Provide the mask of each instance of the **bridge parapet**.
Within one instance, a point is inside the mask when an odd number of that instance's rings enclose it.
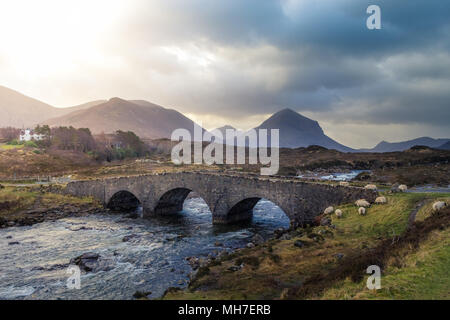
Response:
[[[282,209],[290,219],[293,226],[311,223],[317,215],[321,214],[326,207],[351,202],[363,198],[371,202],[375,200],[377,193],[373,191],[360,188],[308,182],[292,179],[283,178],[240,175],[225,175],[213,173],[185,172],[167,173],[71,182],[67,185],[66,192],[77,196],[92,196],[98,199],[106,206],[117,193],[122,191],[131,193],[139,200],[143,207],[145,216],[178,212],[182,209],[183,203],[189,193],[193,191],[203,198],[212,213],[213,223],[231,223],[251,218],[253,206],[262,198],[272,201]]]

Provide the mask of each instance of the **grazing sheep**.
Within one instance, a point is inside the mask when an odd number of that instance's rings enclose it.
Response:
[[[345,186],[345,187],[349,186],[349,182],[345,181],[341,181],[339,184],[341,186]]]
[[[402,192],[406,192],[408,189],[409,188],[405,185],[403,184],[399,186],[398,189],[399,190]]]
[[[361,207],[358,209],[358,213],[361,215],[366,215],[366,208],[365,207]]]
[[[335,212],[337,218],[341,218],[343,214],[342,210],[339,209],[338,208]]]
[[[387,202],[387,201],[386,197],[382,196],[377,198],[376,197],[375,203],[378,204],[386,204]]]
[[[368,190],[372,190],[376,191],[377,190],[377,186],[373,184],[369,184],[365,186],[364,189]]]
[[[364,199],[360,199],[356,201],[355,204],[356,206],[361,207],[370,207],[370,203]]]
[[[329,207],[324,210],[324,214],[327,215],[332,214],[334,212],[334,208],[331,206]]]
[[[442,201],[438,201],[434,203],[432,207],[433,211],[436,212],[441,210],[448,205],[444,202]]]

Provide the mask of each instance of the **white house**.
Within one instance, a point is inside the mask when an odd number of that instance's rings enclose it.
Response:
[[[26,141],[37,140],[35,141],[43,140],[45,137],[45,135],[41,134],[34,133],[33,131],[29,129],[26,129],[21,131],[19,139],[21,141]]]

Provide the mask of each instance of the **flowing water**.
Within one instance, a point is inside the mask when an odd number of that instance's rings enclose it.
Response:
[[[315,173],[303,174],[296,177],[300,178],[311,179],[316,179],[332,181],[349,181],[356,177],[359,174],[363,172],[370,172],[370,170],[349,170],[351,171],[341,172],[333,172],[326,174]]]
[[[206,204],[200,198],[192,198],[185,201],[183,212],[174,217],[143,219],[130,219],[123,215],[100,215],[64,219],[53,222],[46,222],[26,227],[15,227],[0,230],[0,299],[131,299],[135,291],[152,292],[151,297],[160,297],[168,287],[186,287],[189,274],[192,270],[185,258],[190,256],[203,257],[219,252],[245,246],[256,232],[266,238],[270,236],[276,228],[289,226],[289,220],[279,207],[268,201],[262,200],[255,206],[253,221],[245,226],[213,226],[211,222],[211,214]],[[66,273],[70,259],[87,252],[99,253],[106,265],[103,271],[87,273],[81,272],[81,289],[68,289],[66,282],[70,274]],[[125,236],[131,236],[130,241],[122,241]]]

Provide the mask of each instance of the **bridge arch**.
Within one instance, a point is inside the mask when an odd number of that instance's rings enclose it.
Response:
[[[226,223],[234,223],[244,221],[248,221],[252,219],[255,206],[262,200],[266,200],[278,207],[282,210],[287,218],[291,221],[291,218],[287,210],[283,208],[281,204],[277,203],[274,199],[270,199],[271,197],[256,196],[248,196],[234,203],[228,211],[225,218]]]
[[[141,200],[137,196],[131,192],[127,190],[119,190],[114,193],[106,202],[106,207],[112,211],[117,212],[132,212],[137,210],[142,204]]]
[[[205,198],[200,194],[190,188],[186,187],[176,187],[164,192],[161,196],[157,197],[156,203],[153,210],[154,213],[159,215],[170,214],[175,214],[183,210],[183,205],[186,199],[191,192],[195,192],[199,198],[202,198],[208,207],[211,212],[211,209]]]

